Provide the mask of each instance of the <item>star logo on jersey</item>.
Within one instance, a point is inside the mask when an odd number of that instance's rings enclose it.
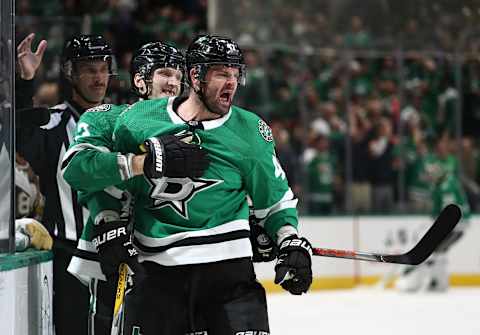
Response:
[[[152,209],[159,209],[168,206],[185,219],[189,220],[188,209],[188,202],[197,194],[223,182],[222,180],[207,179],[199,178],[172,178],[162,177],[164,178],[152,179],[147,179],[151,186],[150,196],[153,201]]]

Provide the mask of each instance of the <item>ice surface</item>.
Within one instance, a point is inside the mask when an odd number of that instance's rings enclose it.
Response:
[[[368,289],[319,291],[300,296],[294,296],[287,294],[269,294],[268,299],[271,335],[298,335],[302,334],[329,335],[350,335],[354,334],[377,335],[480,335],[480,288],[457,288],[451,289],[446,293],[421,293],[413,294],[401,293],[391,290],[380,290]]]

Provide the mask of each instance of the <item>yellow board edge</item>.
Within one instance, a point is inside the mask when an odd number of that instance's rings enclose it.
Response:
[[[340,289],[349,289],[361,286],[375,285],[380,280],[381,276],[367,276],[358,278],[352,277],[317,277],[313,279],[311,290],[314,291]],[[452,274],[449,281],[451,286],[480,286],[480,274]],[[274,284],[273,280],[260,280],[260,282],[268,293],[274,293],[283,292],[281,286]]]

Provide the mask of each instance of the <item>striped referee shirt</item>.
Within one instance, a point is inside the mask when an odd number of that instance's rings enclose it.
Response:
[[[35,173],[39,176],[41,190],[46,200],[43,223],[51,234],[58,238],[74,241],[78,241],[88,217],[88,210],[78,204],[76,191],[72,190],[61,174],[61,166],[63,157],[73,139],[77,123],[80,116],[84,111],[79,105],[72,101],[66,101],[50,109],[51,115],[49,123],[41,127],[17,129],[17,149],[31,165]]]

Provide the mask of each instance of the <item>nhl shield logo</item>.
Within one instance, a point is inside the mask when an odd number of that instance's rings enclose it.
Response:
[[[268,142],[272,142],[273,141],[273,137],[271,128],[262,120],[259,120],[258,123],[258,128],[260,133],[264,139],[264,140]]]

